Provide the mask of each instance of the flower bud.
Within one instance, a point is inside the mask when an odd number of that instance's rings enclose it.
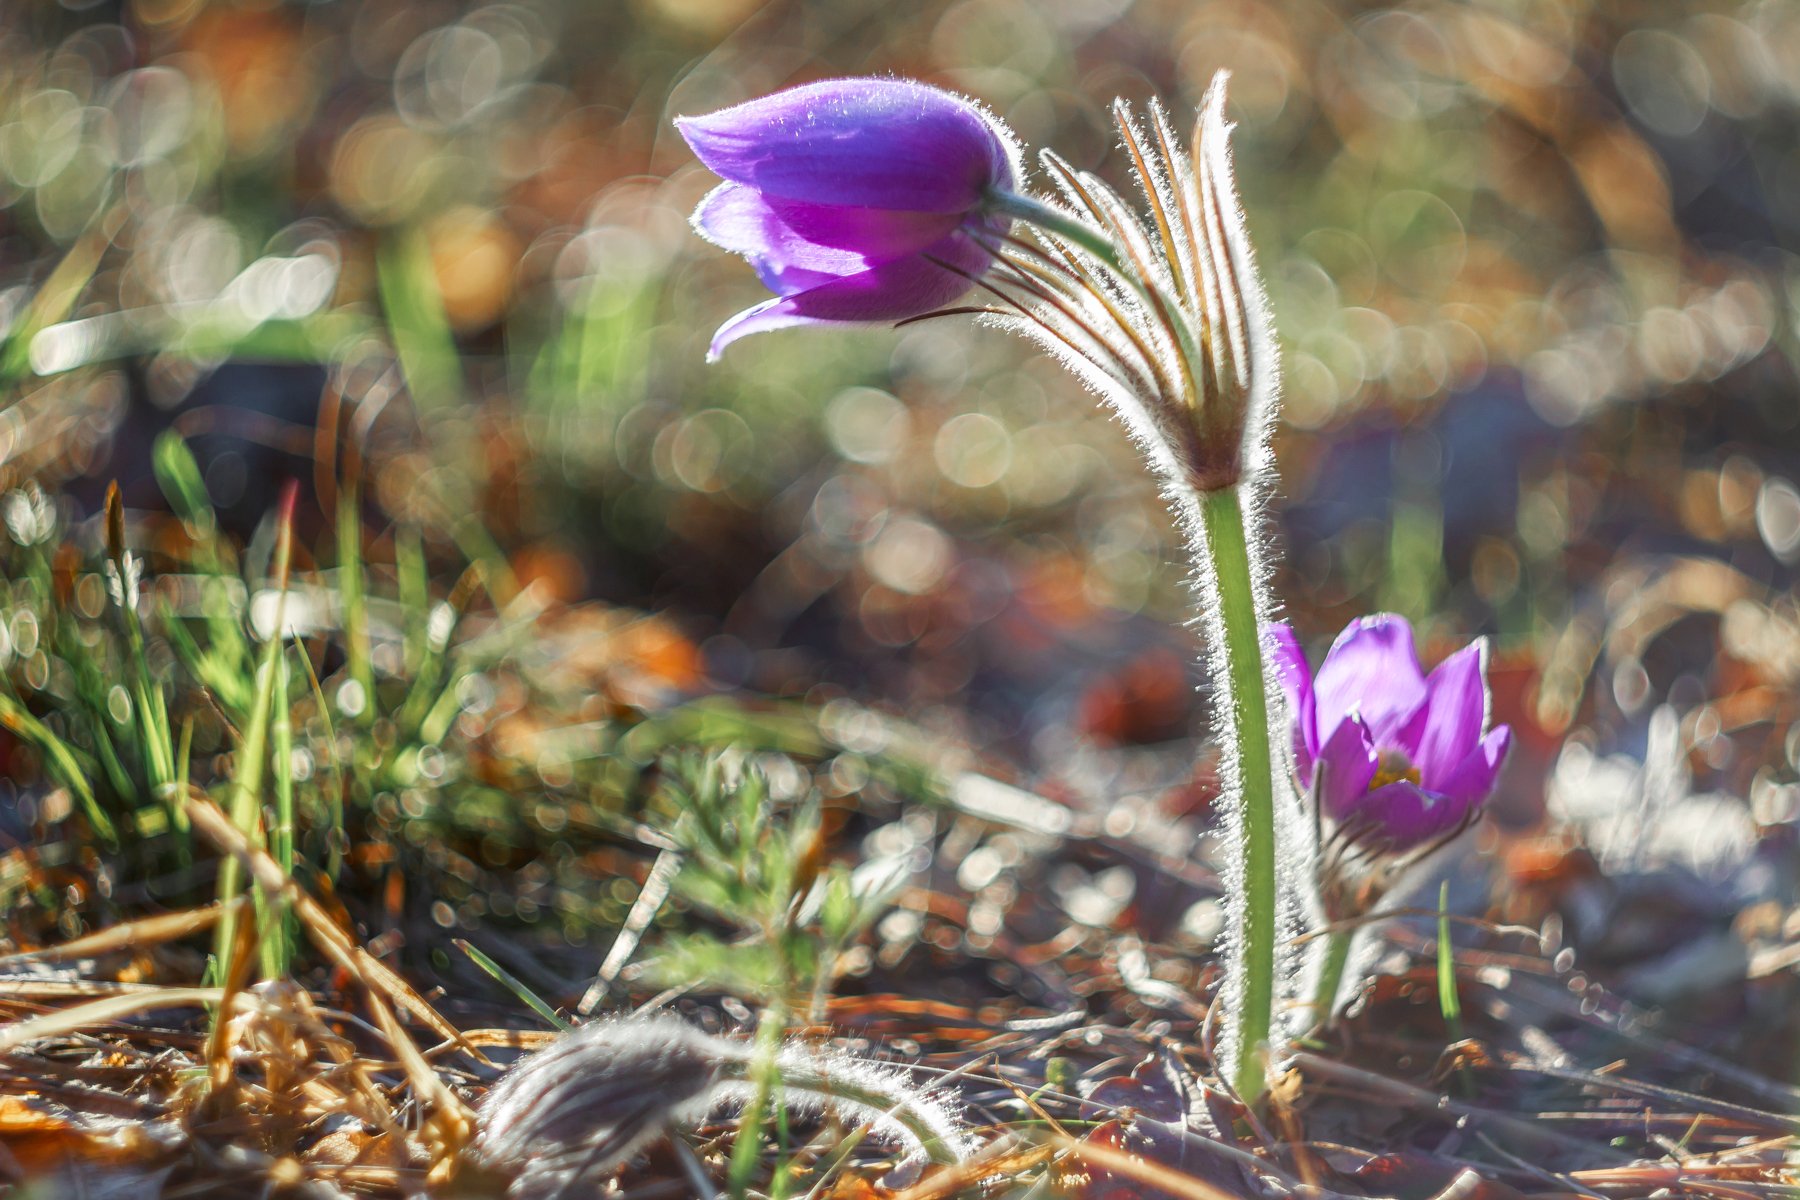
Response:
[[[1012,189],[1019,177],[1018,152],[1009,131],[973,103],[925,84],[895,79],[851,78],[805,85],[700,117],[678,118],[676,126],[704,165],[727,180],[703,200],[692,217],[695,230],[713,243],[746,257],[776,297],[730,318],[715,334],[708,356],[716,359],[728,344],[750,334],[799,324],[893,322],[935,311],[960,297],[993,261],[987,246],[1009,230],[1011,220],[988,209],[988,196]]]

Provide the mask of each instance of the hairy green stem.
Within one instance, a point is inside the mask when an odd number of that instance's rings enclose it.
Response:
[[[929,1161],[942,1165],[964,1162],[968,1155],[952,1142],[914,1099],[895,1086],[879,1086],[846,1071],[832,1071],[828,1067],[785,1059],[776,1062],[780,1088],[785,1092],[804,1093],[817,1097],[824,1111],[837,1111],[833,1105],[844,1104],[868,1114],[881,1114],[915,1138]],[[754,1080],[758,1062],[754,1057],[741,1064],[727,1063],[726,1074]]]
[[[1312,1021],[1315,1027],[1321,1027],[1329,1023],[1334,1015],[1335,1002],[1349,958],[1354,930],[1333,930],[1326,934],[1325,958],[1314,995]]]
[[[1216,650],[1222,669],[1213,681],[1226,719],[1221,723],[1233,740],[1240,822],[1237,852],[1241,854],[1242,920],[1235,949],[1238,956],[1236,1010],[1226,1017],[1235,1025],[1237,1056],[1235,1085],[1244,1102],[1252,1102],[1263,1092],[1265,1075],[1261,1051],[1271,1034],[1277,937],[1277,880],[1273,766],[1269,737],[1269,716],[1255,584],[1239,488],[1234,486],[1203,493],[1198,500],[1209,562],[1199,564],[1217,585],[1219,645]]]

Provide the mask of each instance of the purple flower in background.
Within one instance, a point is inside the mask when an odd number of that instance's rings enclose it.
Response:
[[[984,272],[993,260],[986,249],[1010,229],[1010,218],[986,211],[989,196],[1013,189],[1020,177],[1017,148],[1005,128],[968,100],[919,83],[895,79],[857,78],[816,82],[699,117],[677,118],[677,127],[702,163],[727,181],[706,196],[693,215],[694,228],[706,239],[746,257],[776,297],[736,315],[716,331],[708,358],[741,337],[794,324],[891,322],[922,315],[954,301],[972,286],[968,277]]]
[[[1449,656],[1425,677],[1415,654],[1412,629],[1405,619],[1388,613],[1360,618],[1341,633],[1314,678],[1292,629],[1279,623],[1266,628],[1265,638],[1295,721],[1295,753],[1302,784],[1313,787],[1324,813],[1351,838],[1396,852],[1412,849],[1457,829],[1489,797],[1512,737],[1504,724],[1487,731],[1486,641],[1482,638]]]

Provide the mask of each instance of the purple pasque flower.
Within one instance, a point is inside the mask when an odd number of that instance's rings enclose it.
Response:
[[[727,180],[703,199],[692,217],[695,229],[713,243],[746,257],[776,297],[734,316],[716,331],[708,355],[714,360],[733,340],[793,324],[894,322],[937,310],[961,296],[993,260],[988,250],[1010,229],[1010,218],[988,211],[988,197],[1013,190],[1021,177],[1018,148],[1006,128],[970,101],[924,84],[900,79],[850,78],[804,85],[703,116],[678,118],[675,125],[703,164]]]
[[[1416,657],[1411,626],[1403,617],[1379,613],[1353,622],[1336,640],[1314,678],[1292,629],[1280,623],[1267,626],[1264,639],[1295,719],[1294,748],[1301,783],[1314,789],[1323,811],[1349,838],[1393,852],[1409,851],[1455,830],[1490,796],[1512,737],[1508,725],[1487,729],[1486,640],[1481,638],[1446,658],[1426,677]]]

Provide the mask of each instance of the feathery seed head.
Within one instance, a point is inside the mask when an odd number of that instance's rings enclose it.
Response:
[[[565,1034],[515,1066],[487,1093],[479,1109],[478,1131],[468,1153],[468,1166],[481,1175],[509,1180],[509,1198],[549,1197],[599,1186],[635,1153],[676,1129],[698,1124],[718,1106],[745,1102],[755,1090],[756,1047],[752,1042],[707,1034],[673,1015],[598,1019]],[[791,1111],[826,1113],[852,1124],[869,1124],[875,1137],[905,1146],[909,1160],[961,1161],[972,1151],[954,1108],[935,1092],[917,1087],[903,1070],[790,1041],[777,1050],[773,1065],[780,1082],[781,1103]]]
[[[1060,207],[1036,204],[1035,241],[1004,235],[985,239],[1001,263],[978,283],[997,302],[973,311],[1032,337],[1065,362],[1110,403],[1167,479],[1205,493],[1227,487],[1264,467],[1265,441],[1278,390],[1279,365],[1268,305],[1239,204],[1224,113],[1226,74],[1221,71],[1206,94],[1189,153],[1183,151],[1160,104],[1142,120],[1121,100],[1112,109],[1144,206],[1139,213],[1097,176],[1076,170],[1051,150],[1040,156],[1061,197]]]

